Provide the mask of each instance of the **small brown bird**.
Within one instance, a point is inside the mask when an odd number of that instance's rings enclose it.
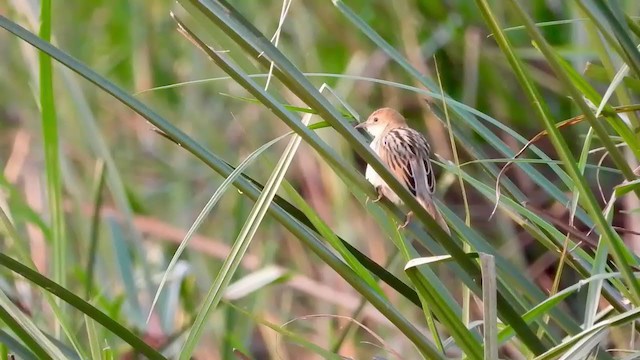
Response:
[[[373,112],[365,122],[358,124],[355,128],[363,128],[374,137],[370,146],[395,177],[415,196],[417,200],[442,228],[450,234],[449,228],[433,202],[433,195],[435,188],[435,177],[430,162],[430,146],[423,135],[408,126],[404,117],[398,112],[391,108],[382,108]],[[379,196],[374,202],[378,201],[384,196],[396,204],[402,204],[401,199],[389,187],[370,165],[367,165],[366,178],[376,189]],[[401,228],[407,227],[412,215],[411,211]]]

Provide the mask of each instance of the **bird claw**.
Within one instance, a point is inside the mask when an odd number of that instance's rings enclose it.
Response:
[[[380,187],[377,187],[376,190],[378,194],[378,197],[374,200],[371,202],[375,203],[379,202],[382,199],[383,195],[382,191],[381,191]]]
[[[376,203],[378,202],[382,199],[383,195],[383,194],[379,187],[377,187],[376,190],[378,194],[378,197],[372,201],[370,197],[367,197],[366,202],[365,200],[365,204],[366,206],[369,202],[370,200],[372,203]]]
[[[406,215],[406,219],[405,222],[401,225],[399,225],[397,229],[400,230],[405,228],[410,222],[413,215],[413,214],[414,213],[410,212]]]

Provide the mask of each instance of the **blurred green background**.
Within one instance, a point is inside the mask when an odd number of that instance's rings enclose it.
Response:
[[[230,187],[200,226],[167,281],[153,317],[146,321],[155,290],[181,240],[224,179],[195,157],[154,131],[154,126],[114,98],[54,61],[53,96],[57,118],[65,247],[62,285],[91,303],[171,358],[176,355],[206,294],[255,202]],[[546,294],[575,283],[586,276],[573,268],[562,269],[561,248],[551,250],[545,237],[550,231],[535,232],[522,224],[530,222],[507,209],[488,220],[495,201],[492,195],[467,184],[464,196],[452,168],[454,159],[439,88],[430,88],[436,98],[403,87],[426,88],[353,25],[330,1],[293,1],[283,18],[281,1],[230,1],[236,10],[268,38],[277,33],[277,47],[318,87],[325,83],[364,120],[376,107],[394,107],[428,137],[437,156],[438,198],[464,221],[467,208],[469,225],[509,263]],[[265,143],[289,131],[289,127],[262,104],[245,99],[253,97],[178,32],[169,11],[188,15],[173,1],[66,1],[52,1],[52,43],[140,100],[214,154],[235,166]],[[235,348],[251,359],[300,359],[325,357],[299,338],[351,358],[419,358],[419,352],[404,335],[326,264],[269,215],[260,226],[220,306],[209,317],[195,354],[196,359],[241,359]],[[527,140],[545,128],[474,1],[352,1],[345,4],[419,71],[441,87],[449,97],[491,117]],[[37,51],[9,32],[0,31],[0,156],[3,166],[1,204],[26,244],[5,232],[2,252],[25,263],[30,258],[38,272],[55,279],[54,238],[44,149]],[[304,141],[284,177],[332,231],[406,282],[403,259],[384,227],[393,228],[393,221],[375,205],[364,205],[364,192],[357,193]],[[539,0],[519,2],[536,23],[568,20],[538,28],[560,56],[602,95],[613,78],[602,67],[603,46],[585,9],[598,10],[590,2]],[[556,123],[582,113],[531,38],[508,0],[492,0],[488,4]],[[596,243],[599,239],[588,221],[574,220],[568,206],[552,196],[518,166],[505,174],[526,200],[526,207],[550,225]],[[459,162],[467,175],[493,190],[496,172],[508,159],[499,146],[452,116],[457,127]],[[39,289],[4,270],[0,287],[44,332],[61,339],[56,318]],[[99,344],[101,357],[125,358],[133,354],[130,346],[100,326],[92,336],[80,311],[63,306],[64,315],[80,343]],[[204,40],[233,60],[265,88],[268,72],[214,25],[200,23]],[[624,179],[609,158],[598,164],[602,150],[588,156],[585,178],[602,207],[610,200],[612,189]],[[0,0],[0,14],[38,34],[40,4],[37,0]],[[332,149],[361,173],[366,164],[343,137],[330,127],[315,131]],[[282,141],[264,151],[245,173],[264,185],[285,148]],[[617,200],[613,225],[638,232],[638,198],[631,195]],[[408,300],[384,285],[382,289],[393,306],[427,334],[424,316]],[[463,304],[462,283],[448,265],[432,267],[455,300]],[[589,126],[584,122],[560,130],[576,158],[580,155]],[[268,92],[285,104],[308,108],[291,90],[275,79],[268,82]],[[569,198],[574,190],[543,160],[531,165]],[[586,307],[584,291],[570,297],[559,307],[580,323]],[[522,141],[482,119],[482,123],[514,152],[524,146]],[[609,337],[611,347],[635,349],[627,344],[634,332],[623,326]],[[531,355],[516,341],[501,348],[500,358],[526,358]],[[621,14],[638,15],[639,1],[617,1],[612,4]],[[559,157],[546,136],[536,145],[553,160]],[[6,328],[0,339],[6,353],[16,352],[7,339],[17,336]],[[468,304],[471,321],[482,318],[481,302]],[[638,249],[640,236],[622,233],[629,249]],[[632,170],[638,164],[632,152],[624,152]],[[611,55],[611,65],[616,70],[623,64],[619,57]],[[612,105],[632,105],[619,96]],[[493,164],[494,173],[479,165],[484,161]],[[540,159],[529,150],[522,158]],[[291,200],[290,192],[280,190],[278,194]]]

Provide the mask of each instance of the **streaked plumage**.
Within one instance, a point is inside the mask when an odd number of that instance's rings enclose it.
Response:
[[[382,108],[373,112],[366,121],[356,126],[360,128],[365,128],[373,137],[370,147],[380,157],[382,161],[401,183],[415,196],[417,200],[445,231],[450,233],[449,229],[433,201],[433,195],[435,188],[435,177],[430,162],[430,147],[424,136],[408,126],[404,117],[393,108]],[[370,165],[367,164],[366,177],[378,191],[379,199],[384,196],[396,204],[402,204],[401,199],[388,186]],[[407,225],[412,213],[407,216],[407,221],[403,226]]]

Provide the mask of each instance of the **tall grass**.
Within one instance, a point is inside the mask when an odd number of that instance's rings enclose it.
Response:
[[[4,354],[26,358],[125,358],[140,354],[148,358],[249,359],[286,358],[466,358],[606,359],[635,357],[640,284],[637,279],[640,140],[636,115],[640,61],[636,2],[579,1],[554,5],[546,1],[405,2],[265,2],[258,6],[220,0],[180,0],[174,3],[43,2],[39,6],[14,0],[0,18],[3,53],[0,108],[4,116],[3,155],[1,218],[3,233],[0,345]],[[453,233],[446,234],[370,151],[367,137],[352,126],[382,105],[395,107],[431,139],[438,176],[438,203]],[[367,161],[405,201],[407,207],[368,200],[377,194],[361,173]],[[416,216],[407,229],[396,229],[410,209]],[[279,140],[292,135],[288,147],[280,148]],[[501,167],[511,160],[514,165],[502,175]]]

